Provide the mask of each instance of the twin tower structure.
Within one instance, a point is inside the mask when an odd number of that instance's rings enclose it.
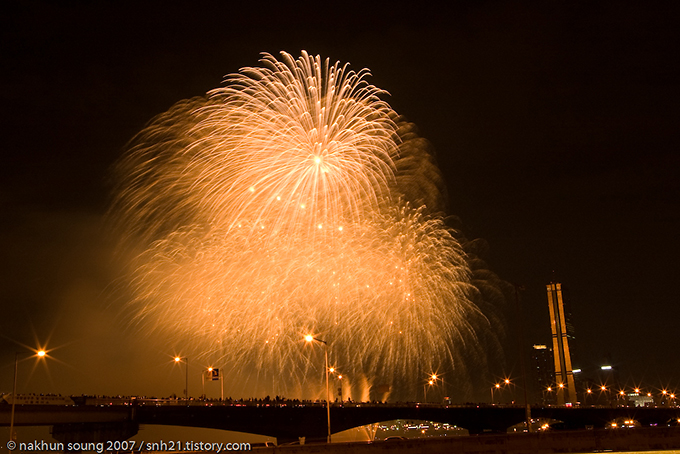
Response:
[[[560,283],[551,283],[547,285],[547,293],[551,323],[554,361],[555,369],[555,380],[558,385],[557,394],[557,405],[564,405],[568,403],[577,403],[577,398],[575,384],[569,347],[569,338],[573,338],[573,328],[570,320],[565,311],[561,285]]]

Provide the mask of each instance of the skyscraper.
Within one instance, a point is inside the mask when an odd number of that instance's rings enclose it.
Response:
[[[576,391],[571,361],[568,339],[570,337],[567,331],[567,318],[565,314],[564,304],[562,296],[561,283],[552,283],[547,285],[547,291],[551,323],[555,372],[555,379],[557,382],[557,401],[558,405],[577,402]]]
[[[554,362],[552,349],[543,344],[534,344],[532,352],[532,363],[535,398],[536,401],[542,405],[546,405],[555,404],[554,393],[547,390],[555,385],[554,369]]]

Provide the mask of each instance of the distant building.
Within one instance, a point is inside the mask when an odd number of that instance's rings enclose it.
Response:
[[[633,404],[636,407],[649,407],[654,406],[654,400],[652,396],[640,394],[641,393],[628,393],[627,397],[629,402]]]
[[[573,336],[573,324],[567,322],[567,311],[565,311],[561,285],[560,283],[552,283],[547,285],[547,292],[552,332],[556,387],[557,405],[563,405],[568,403],[573,404],[577,403],[576,390],[572,368],[571,357],[569,347],[569,338]],[[571,334],[566,330],[569,324]]]
[[[550,405],[555,403],[555,394],[548,389],[555,385],[554,365],[553,350],[546,345],[542,344],[534,344],[532,352],[532,366],[534,385],[538,402],[543,405]]]

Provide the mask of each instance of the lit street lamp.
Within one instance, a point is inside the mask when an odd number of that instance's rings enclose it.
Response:
[[[544,394],[544,405],[546,402],[549,406],[553,402],[552,395],[553,394],[551,394],[553,390],[551,386],[549,386],[545,389]]]
[[[609,397],[607,388],[605,385],[601,385],[600,388],[600,395],[601,397],[603,393],[605,394],[604,398],[607,405],[609,405]]]
[[[189,401],[188,396],[188,357],[183,357],[177,356],[173,359],[176,363],[180,363],[182,361],[186,362],[185,363],[185,395],[185,399],[188,406]]]
[[[556,395],[559,396],[560,396],[560,393],[563,393],[565,392],[565,384],[563,383],[559,383],[556,391]],[[559,406],[560,399],[558,396],[557,401]],[[563,395],[565,394],[561,394]]]
[[[430,379],[424,387],[424,402],[427,403],[427,388],[429,384],[430,388],[434,384],[434,380]]]
[[[424,385],[424,400],[426,404],[427,402],[427,386],[431,387],[436,384],[437,379],[441,379],[443,383],[443,379],[440,378],[434,373],[428,377],[427,385]]]
[[[329,377],[328,354],[328,345],[326,341],[316,338],[311,335],[306,335],[305,340],[309,343],[315,341],[323,343],[324,347],[325,355],[325,376],[326,380],[327,414],[327,427],[328,429],[327,442],[331,444],[331,435],[330,412],[330,400]]]
[[[25,352],[15,352],[14,377],[13,383],[12,402],[11,410],[10,427],[10,440],[16,440],[16,434],[14,431],[15,407],[17,396],[17,390],[18,364],[18,360],[20,355],[25,354]],[[37,351],[35,356],[39,358],[44,358],[46,355],[46,351],[44,350]]]
[[[492,387],[491,388],[491,404],[494,405],[494,390],[498,390],[500,389],[500,385],[501,384],[497,383]]]
[[[223,373],[221,369],[216,369],[212,367],[208,367],[201,375],[202,381],[202,393],[204,400],[206,397],[205,386],[206,376],[209,381],[213,381],[216,379],[220,381],[220,391],[221,389],[220,400],[223,401],[224,399],[224,386]]]

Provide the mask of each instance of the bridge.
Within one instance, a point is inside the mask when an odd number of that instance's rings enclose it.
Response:
[[[105,439],[125,439],[135,435],[140,424],[176,425],[219,429],[265,435],[275,437],[281,442],[295,440],[303,436],[309,439],[323,439],[327,432],[325,406],[317,404],[261,404],[255,405],[198,403],[193,401],[190,405],[134,405],[88,406],[20,405],[16,406],[15,425],[54,425],[53,434],[60,441],[99,441]],[[388,404],[353,404],[331,406],[331,426],[334,433],[372,423],[398,419],[434,421],[458,426],[467,429],[471,434],[504,433],[510,426],[523,422],[526,415],[522,407],[472,406],[442,406],[411,404],[396,405]],[[611,421],[618,418],[635,419],[643,426],[665,426],[669,420],[677,421],[680,416],[680,408],[617,407],[613,408],[593,407],[532,407],[532,418],[549,418],[563,421],[563,429],[603,428]],[[0,407],[0,425],[10,425],[10,405]]]

